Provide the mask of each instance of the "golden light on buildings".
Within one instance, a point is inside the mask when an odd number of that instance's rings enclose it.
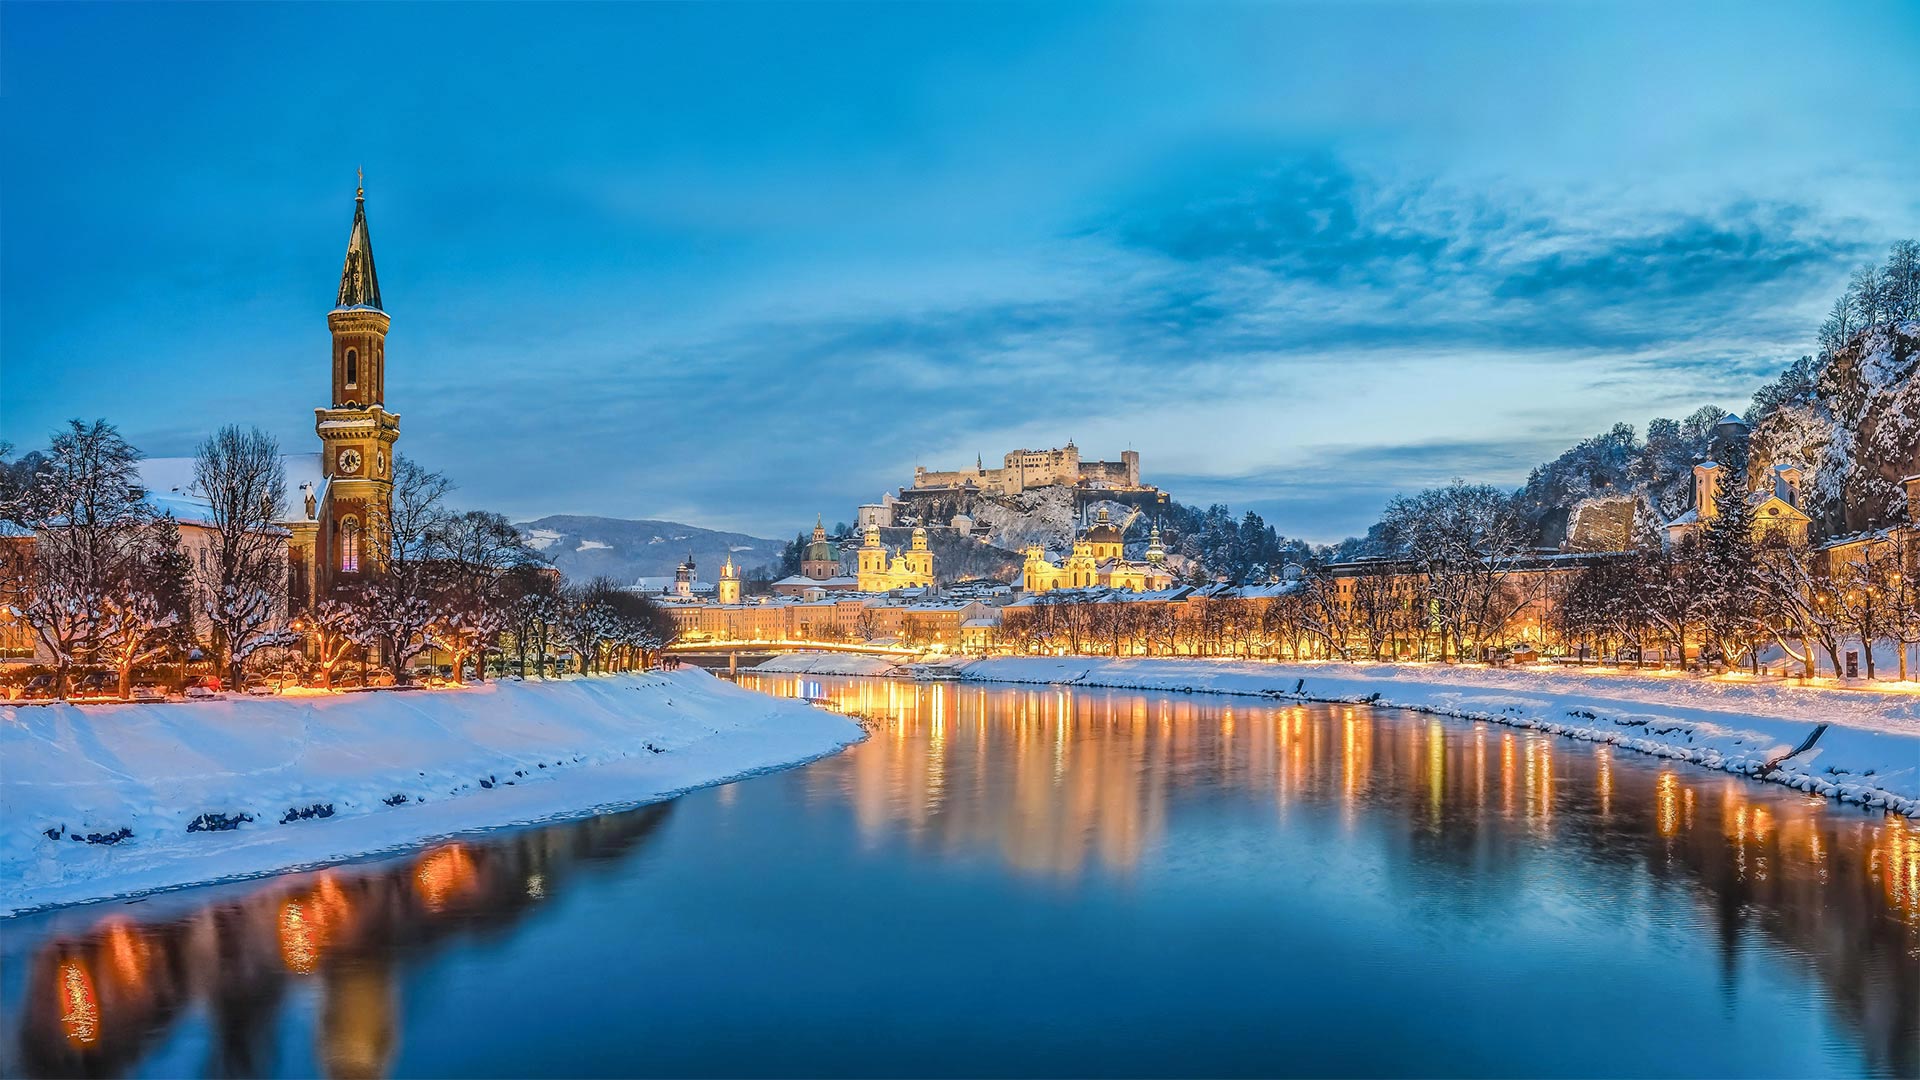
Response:
[[[89,1046],[98,1041],[100,1030],[100,1011],[92,979],[83,965],[75,959],[65,959],[60,964],[58,983],[60,1003],[61,1026],[69,1042],[77,1047]]]

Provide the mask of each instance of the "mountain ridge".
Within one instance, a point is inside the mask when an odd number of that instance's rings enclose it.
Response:
[[[702,581],[714,581],[724,560],[730,556],[743,573],[779,561],[783,542],[741,533],[710,529],[662,519],[625,519],[600,516],[557,514],[515,524],[527,543],[556,566],[569,580],[584,581],[602,575],[624,584],[643,577],[671,577],[680,563],[691,553]]]

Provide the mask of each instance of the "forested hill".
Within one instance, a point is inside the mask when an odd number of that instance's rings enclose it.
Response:
[[[1791,364],[1780,377],[1757,392],[1743,417],[1753,430],[1748,475],[1756,479],[1777,464],[1798,464],[1805,472],[1807,509],[1820,536],[1846,534],[1899,516],[1903,502],[1898,481],[1920,469],[1920,244],[1905,240],[1894,246],[1884,266],[1862,268],[1836,303],[1819,334],[1820,350]],[[1622,496],[1639,497],[1662,520],[1684,511],[1689,504],[1692,465],[1705,457],[1708,436],[1725,411],[1709,405],[1680,420],[1655,419],[1643,439],[1625,422],[1580,443],[1534,471],[1518,495],[1521,510],[1539,530],[1542,543],[1554,544],[1565,536],[1569,518],[1595,501]]]
[[[1920,472],[1920,263],[1920,244],[1910,240],[1894,244],[1885,263],[1857,271],[1818,331],[1818,352],[1802,357],[1754,395],[1742,417],[1752,428],[1748,474],[1756,479],[1778,464],[1797,464],[1806,478],[1803,491],[1817,538],[1842,535],[1901,518],[1905,511],[1900,479]],[[1579,443],[1535,470],[1512,497],[1511,510],[1538,545],[1598,549],[1622,547],[1647,538],[1641,530],[1683,513],[1691,502],[1692,466],[1706,458],[1709,439],[1726,410],[1708,405],[1680,419],[1654,418],[1642,433],[1624,421]],[[1224,504],[1202,509],[1174,504],[1158,516],[1182,571],[1197,581],[1222,575],[1241,580],[1273,574],[1288,562],[1336,561],[1389,553],[1383,525],[1333,546],[1315,546],[1288,539],[1251,512],[1237,517]]]

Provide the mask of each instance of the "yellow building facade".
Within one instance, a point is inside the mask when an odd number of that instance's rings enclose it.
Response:
[[[1022,576],[1022,588],[1029,593],[1044,593],[1054,589],[1103,587],[1137,592],[1154,591],[1171,587],[1175,577],[1165,565],[1165,551],[1157,524],[1152,529],[1145,561],[1130,561],[1124,558],[1124,531],[1113,524],[1107,508],[1102,507],[1094,524],[1077,538],[1068,557],[1058,564],[1048,561],[1040,544],[1028,545]]]
[[[879,526],[871,525],[865,529],[862,546],[857,550],[856,589],[864,593],[877,593],[906,588],[931,588],[934,583],[934,563],[925,529],[916,527],[913,532],[909,548],[890,557],[888,550],[881,542]]]

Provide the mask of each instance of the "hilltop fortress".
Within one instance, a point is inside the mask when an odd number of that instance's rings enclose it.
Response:
[[[1122,451],[1119,461],[1083,461],[1076,445],[1070,440],[1065,447],[1043,450],[1016,449],[1004,455],[1002,468],[985,469],[983,459],[977,458],[974,470],[932,471],[916,466],[911,492],[968,492],[993,495],[1016,495],[1035,488],[1062,486],[1124,491],[1150,491],[1155,489],[1141,483],[1140,454],[1134,450]]]

